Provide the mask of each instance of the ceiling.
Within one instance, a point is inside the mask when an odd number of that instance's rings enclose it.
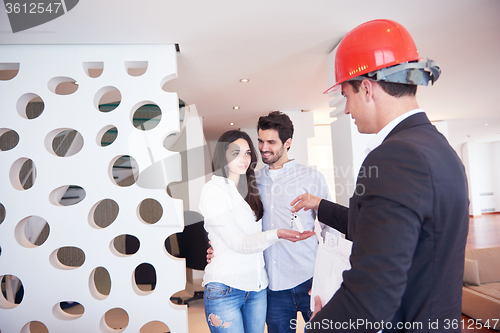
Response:
[[[259,116],[274,110],[288,111],[299,110],[314,112],[315,123],[329,123],[329,97],[321,93],[327,89],[326,58],[347,31],[366,21],[378,18],[392,19],[402,24],[413,36],[422,57],[428,57],[439,62],[442,69],[442,75],[434,87],[424,87],[419,90],[418,101],[432,120],[448,120],[450,135],[455,142],[478,141],[500,141],[500,97],[498,81],[500,77],[500,0],[422,0],[416,1],[386,0],[375,1],[371,0],[254,0],[250,1],[220,0],[85,0],[78,3],[71,11],[48,23],[14,34],[10,27],[6,11],[0,8],[0,44],[178,44],[180,48],[178,59],[178,78],[166,83],[163,88],[168,91],[174,91],[188,104],[195,104],[200,115],[204,117],[204,126],[207,139],[215,139],[233,123],[236,128],[254,128]],[[239,83],[242,78],[250,79],[249,83]]]

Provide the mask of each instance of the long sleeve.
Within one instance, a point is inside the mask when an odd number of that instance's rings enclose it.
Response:
[[[317,181],[318,189],[316,192],[312,193],[311,194],[324,200],[331,200],[330,193],[326,180],[323,175],[319,171],[317,174],[318,179]],[[319,223],[320,221],[319,225],[322,231],[321,230],[321,235],[324,239],[326,233],[332,227],[325,223],[324,223],[319,219],[319,215],[318,212],[314,211],[316,217],[318,217]]]
[[[329,221],[331,226],[344,228],[352,233],[348,236],[353,242],[351,261],[352,269],[343,273],[344,281],[340,289],[315,317],[313,322],[321,322],[324,318],[334,322],[347,323],[358,320],[375,323],[390,321],[399,307],[407,284],[408,272],[411,267],[418,241],[422,223],[430,209],[429,200],[432,196],[432,187],[427,167],[421,157],[408,147],[387,144],[379,147],[377,154],[372,154],[364,161],[369,165],[377,166],[378,172],[377,177],[358,179],[358,183],[364,187],[365,193],[357,198],[355,215],[343,206],[321,201],[319,217]],[[344,331],[376,332],[380,329],[369,329],[365,326],[351,327]],[[347,213],[350,218],[349,223],[355,224],[347,226]],[[309,332],[322,331],[313,329]]]
[[[206,266],[202,285],[212,282],[219,282],[238,289],[249,291],[258,291],[264,289],[268,286],[268,277],[265,267],[263,250],[278,241],[277,230],[262,231],[262,224],[260,220],[256,222],[253,211],[238,192],[233,182],[228,179],[214,175],[211,180],[204,185],[200,199],[200,210],[205,219],[205,226],[214,251],[215,256],[210,264]]]
[[[437,332],[460,332],[460,325],[449,325],[460,322],[464,259],[469,219],[467,181],[463,165],[456,153],[444,137],[429,121],[424,113],[417,113],[403,120],[387,135],[382,144],[373,150],[364,161],[357,179],[356,191],[350,200],[348,214],[347,234],[352,241],[351,269],[343,273],[343,283],[336,293],[311,322],[307,332],[341,331],[346,332]],[[339,207],[322,202],[320,210],[320,216],[340,216]]]
[[[318,220],[326,225],[335,229],[342,233],[347,234],[348,216],[348,208],[344,206],[337,204],[327,200],[323,199],[320,203],[318,209]]]
[[[225,242],[228,247],[234,251],[239,253],[248,254],[261,252],[268,247],[278,241],[277,230],[259,231],[251,234],[247,234],[236,220],[242,218],[244,223],[250,223],[257,224],[253,217],[253,213],[247,203],[240,197],[233,197],[239,195],[236,190],[230,194],[219,186],[215,186],[208,182],[202,191],[200,202],[200,209],[205,218],[205,225],[212,238],[216,237]],[[233,185],[222,184],[225,186],[231,186]]]

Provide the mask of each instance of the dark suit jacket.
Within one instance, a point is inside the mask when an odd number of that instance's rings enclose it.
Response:
[[[447,141],[429,121],[425,113],[419,113],[407,118],[394,128],[379,147],[375,149],[366,157],[358,176],[356,191],[350,201],[349,208],[324,200],[320,204],[318,217],[320,221],[337,229],[353,242],[351,261],[352,269],[343,273],[344,281],[341,287],[310,324],[317,327],[310,332],[324,332],[329,321],[341,323],[346,331],[377,331],[384,327],[384,332],[394,331],[401,332],[460,332],[461,302],[465,247],[468,230],[468,195],[467,182],[463,164]],[[353,326],[352,321],[361,324]]]

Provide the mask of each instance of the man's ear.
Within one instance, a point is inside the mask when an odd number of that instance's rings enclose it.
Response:
[[[363,93],[366,100],[366,101],[370,101],[372,99],[374,90],[374,82],[371,81],[367,79],[363,79],[365,80],[362,80],[360,89]]]
[[[292,139],[293,138],[288,138],[285,142],[284,144],[285,148],[289,149],[287,148],[291,147]]]

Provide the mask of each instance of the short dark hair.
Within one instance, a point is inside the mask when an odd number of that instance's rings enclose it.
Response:
[[[238,190],[248,203],[255,214],[257,221],[261,219],[263,215],[264,209],[262,204],[257,186],[255,175],[255,168],[257,164],[257,158],[256,151],[248,134],[245,132],[237,130],[231,130],[222,134],[217,143],[213,154],[212,167],[215,175],[227,178],[228,174],[226,154],[229,145],[240,138],[246,140],[250,148],[251,154],[251,162],[246,172],[246,178],[242,174],[238,185]]]
[[[413,85],[400,83],[396,83],[383,81],[373,81],[378,83],[383,90],[385,92],[391,96],[395,97],[410,96],[415,96],[417,91],[417,85]],[[347,81],[352,87],[355,92],[358,93],[362,80],[351,80]]]
[[[273,129],[277,131],[282,142],[284,144],[288,139],[293,137],[294,127],[292,122],[288,115],[279,111],[272,111],[266,116],[261,116],[258,121],[257,127],[257,131],[261,129],[262,130],[266,130]]]

